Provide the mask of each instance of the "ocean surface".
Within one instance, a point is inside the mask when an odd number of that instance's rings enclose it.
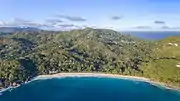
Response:
[[[162,87],[158,87],[151,85],[148,83],[138,81],[121,79],[110,78],[88,77],[68,77],[64,78],[57,78],[42,80],[36,80],[29,83],[21,86],[10,91],[6,91],[1,94],[3,95],[0,95],[0,101],[180,101],[180,92],[178,91],[168,90]]]
[[[129,34],[135,37],[141,38],[144,39],[156,40],[165,38],[171,36],[180,36],[180,31],[121,31],[121,33],[125,34]]]

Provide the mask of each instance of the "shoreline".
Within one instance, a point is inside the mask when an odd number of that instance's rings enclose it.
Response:
[[[46,75],[40,75],[36,77],[35,78],[34,80],[46,79],[57,78],[72,77],[98,77],[113,78],[122,79],[133,80],[143,82],[149,83],[151,85],[158,87],[162,87],[169,90],[175,90],[180,91],[180,87],[173,86],[162,82],[158,82],[150,79],[148,78],[136,76],[132,76],[124,75],[115,74],[101,73],[56,73],[58,74]]]
[[[3,91],[4,92],[8,90],[12,90],[21,86],[22,85],[29,83],[35,80],[33,78],[32,80],[25,82],[21,84],[19,84],[16,86],[8,86],[10,87],[0,89],[0,94],[1,96]]]
[[[180,87],[176,87],[171,85],[165,84],[167,83],[157,82],[152,80],[148,78],[136,76],[121,75],[117,74],[100,73],[58,73],[56,74],[44,75],[40,75],[35,77],[31,80],[18,86],[13,87],[11,86],[7,88],[0,89],[0,96],[1,94],[1,93],[10,89],[13,89],[25,84],[29,83],[36,80],[50,79],[54,78],[58,78],[73,77],[100,77],[109,78],[124,79],[138,81],[148,83],[153,86],[160,87],[162,87],[168,90],[173,90],[180,91]]]

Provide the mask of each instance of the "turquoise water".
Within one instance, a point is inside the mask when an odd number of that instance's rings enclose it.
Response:
[[[156,87],[144,82],[140,82],[136,81],[119,79],[107,78],[85,77],[69,77],[65,78],[57,78],[42,80],[37,80],[21,86],[11,91],[2,92],[4,93],[0,96],[0,101],[180,101],[180,92],[165,89]]]

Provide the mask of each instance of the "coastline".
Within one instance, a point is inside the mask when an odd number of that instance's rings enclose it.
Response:
[[[46,79],[56,78],[71,77],[101,77],[110,78],[125,79],[138,81],[145,82],[157,87],[162,87],[169,90],[175,90],[180,91],[180,87],[173,86],[165,83],[161,82],[154,81],[148,78],[135,76],[122,75],[116,74],[100,73],[56,73],[58,74],[46,75],[40,75],[34,78],[33,80]]]
[[[21,87],[20,86],[31,82],[35,80],[32,79],[32,80],[25,82],[21,84],[19,84],[16,86],[8,86],[10,87],[0,89],[0,94],[1,96],[3,91],[4,92],[8,90],[13,90],[15,88]]]
[[[1,94],[1,93],[10,89],[13,89],[18,87],[24,84],[30,83],[31,82],[35,80],[49,79],[56,78],[74,77],[99,77],[110,78],[123,79],[132,80],[136,81],[145,82],[157,87],[162,87],[169,90],[175,90],[180,91],[180,87],[177,87],[169,85],[165,83],[159,82],[154,81],[148,78],[135,76],[122,75],[116,74],[100,73],[58,73],[56,74],[44,75],[40,75],[36,77],[33,78],[33,79],[18,86],[14,86],[14,87],[11,86],[7,88],[0,89],[0,96]]]
[[[34,78],[34,80],[45,79],[57,78],[70,77],[101,77],[116,78],[129,79],[141,81],[149,81],[150,79],[142,77],[133,76],[129,76],[123,75],[113,74],[99,73],[56,73],[58,74],[46,75],[40,75]]]

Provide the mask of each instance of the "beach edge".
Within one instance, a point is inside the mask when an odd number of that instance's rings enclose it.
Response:
[[[49,79],[56,78],[72,77],[99,77],[110,78],[125,79],[132,80],[136,81],[145,82],[157,87],[162,87],[169,90],[175,90],[180,91],[180,87],[173,86],[162,82],[159,82],[152,80],[149,78],[137,76],[133,76],[125,75],[116,74],[102,73],[56,73],[58,74],[44,75],[40,75],[34,78],[33,80]]]
[[[57,74],[41,75],[35,77],[31,80],[23,84],[26,84],[36,80],[43,80],[57,78],[75,77],[97,77],[110,78],[123,79],[136,81],[148,83],[153,86],[160,87],[162,87],[169,90],[173,90],[180,91],[180,87],[173,86],[171,85],[167,85],[166,83],[154,81],[149,78],[142,77],[138,76],[122,75],[118,74],[102,73],[57,73]],[[4,89],[0,89],[0,93],[1,93],[10,89],[16,88],[20,87],[18,86],[16,87],[9,87]]]

